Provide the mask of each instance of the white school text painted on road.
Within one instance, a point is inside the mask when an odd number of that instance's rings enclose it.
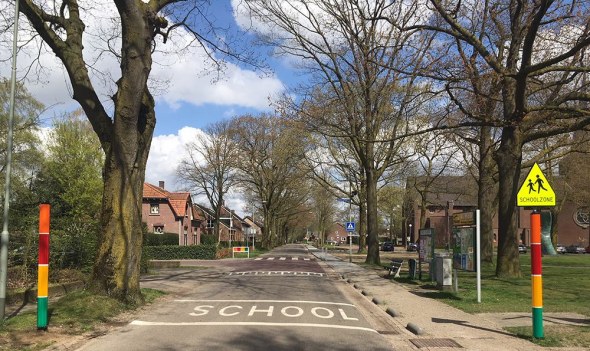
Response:
[[[130,323],[131,325],[144,326],[259,326],[282,327],[304,327],[323,328],[338,329],[357,330],[378,333],[377,331],[371,328],[352,326],[325,324],[301,323],[282,323],[260,322],[155,322],[135,320]]]
[[[285,327],[311,327],[339,329],[349,329],[376,332],[359,319],[360,314],[355,305],[343,302],[298,300],[253,300],[181,299],[173,302],[185,304],[194,304],[186,314],[175,321],[146,321],[136,320],[130,324],[134,325],[147,326],[262,326]]]

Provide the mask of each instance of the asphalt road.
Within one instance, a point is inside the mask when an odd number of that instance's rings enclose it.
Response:
[[[194,262],[195,269],[161,270],[157,275],[146,277],[141,286],[160,289],[170,293],[164,300],[153,305],[129,324],[107,335],[94,339],[79,349],[84,351],[107,350],[348,350],[393,350],[389,342],[373,328],[365,318],[369,314],[344,295],[314,257],[308,254],[304,246],[290,245],[278,249],[256,259],[223,260],[210,262]]]

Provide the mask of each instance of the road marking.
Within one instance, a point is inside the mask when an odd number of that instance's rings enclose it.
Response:
[[[313,301],[301,300],[303,301],[295,300],[219,300],[189,299],[178,299],[173,302],[198,302],[227,303],[231,302],[236,303],[286,303],[293,304],[291,303],[308,304],[317,304],[332,305],[356,307],[355,305],[347,303],[332,302],[320,301]]]
[[[276,257],[258,257],[253,260],[259,261],[262,260],[271,260],[271,261],[276,259],[278,258]],[[288,259],[290,258],[286,257],[279,257],[278,260],[279,260],[283,261]],[[290,259],[292,260],[297,261],[299,260],[299,257],[291,257]],[[312,259],[308,258],[301,258],[305,261],[309,261]]]
[[[302,327],[325,328],[335,329],[358,330],[379,333],[375,330],[370,328],[338,325],[303,323],[282,323],[260,322],[154,322],[135,320],[130,323],[131,325],[146,326],[258,326],[291,327]]]
[[[232,276],[236,276],[257,275],[255,276],[264,275],[282,275],[301,276],[305,276],[324,277],[325,275],[324,273],[310,272],[285,271],[284,271],[244,271],[240,272],[229,272],[228,275]]]

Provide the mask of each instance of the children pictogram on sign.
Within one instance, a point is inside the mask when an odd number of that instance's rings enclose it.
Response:
[[[538,188],[537,192],[540,193],[541,189],[542,189],[546,191],[548,190],[543,186],[544,181],[541,179],[539,175],[536,175],[537,181],[536,179],[535,183],[538,184]]]

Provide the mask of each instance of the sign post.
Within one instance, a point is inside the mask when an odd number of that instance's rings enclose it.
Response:
[[[48,322],[48,288],[49,266],[49,239],[50,217],[50,204],[40,204],[39,225],[39,242],[38,265],[38,284],[37,288],[38,292],[37,297],[37,330],[47,330]]]
[[[346,230],[348,235],[349,241],[349,262],[352,263],[352,234],[355,230],[355,222],[352,222],[352,219],[351,221],[346,223]]]
[[[531,224],[531,273],[532,295],[532,312],[533,334],[533,338],[544,338],[543,321],[542,276],[541,237],[541,217],[538,207],[556,206],[555,193],[536,162],[529,172],[522,185],[518,193],[517,200],[517,206],[526,207],[531,207],[533,211],[530,218]]]

